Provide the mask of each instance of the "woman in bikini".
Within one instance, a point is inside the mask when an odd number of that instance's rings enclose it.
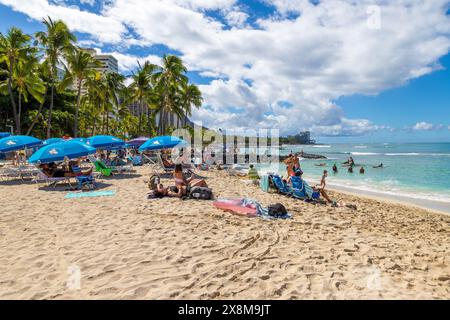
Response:
[[[186,194],[186,191],[187,187],[193,188],[194,187],[208,187],[204,179],[194,179],[193,176],[187,178],[185,175],[181,164],[179,164],[175,166],[175,170],[173,175],[177,189],[178,189],[178,194],[180,197]]]

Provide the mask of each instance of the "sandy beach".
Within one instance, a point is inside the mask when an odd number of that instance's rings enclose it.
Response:
[[[389,202],[333,192],[333,198],[357,205],[357,210],[310,204],[277,195],[264,193],[257,187],[218,171],[202,172],[217,197],[248,197],[267,205],[279,202],[287,207],[294,219],[272,221],[237,216],[215,209],[210,201],[168,199],[146,200],[149,168],[139,168],[136,173],[99,180],[100,190],[116,190],[116,196],[65,200],[67,192],[63,186],[54,190],[32,183],[0,182],[1,205],[0,224],[0,299],[450,299],[450,219],[447,215]],[[74,273],[80,275],[79,287],[70,285]],[[164,184],[169,185],[171,180],[165,179]]]

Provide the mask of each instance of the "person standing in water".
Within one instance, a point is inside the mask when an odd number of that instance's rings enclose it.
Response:
[[[360,172],[360,174],[365,174],[365,170],[364,167],[361,167]]]
[[[335,174],[339,173],[338,172],[338,169],[336,164],[334,164],[332,169]]]

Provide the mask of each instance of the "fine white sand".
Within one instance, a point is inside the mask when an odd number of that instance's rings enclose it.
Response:
[[[144,181],[149,179],[149,170],[141,167],[136,174],[99,180],[101,190],[117,190],[116,196],[65,200],[65,186],[52,190],[32,183],[0,182],[0,299],[450,299],[450,217],[413,207],[345,194],[332,193],[332,197],[357,205],[357,211],[321,205],[315,206],[274,194],[264,193],[257,187],[221,172],[214,171],[203,173],[218,197],[250,197],[266,205],[282,202],[295,217],[291,220],[266,221],[258,218],[245,218],[215,209],[209,201],[184,201],[176,199],[146,200],[147,188]],[[171,180],[164,179],[165,184],[171,184]]]

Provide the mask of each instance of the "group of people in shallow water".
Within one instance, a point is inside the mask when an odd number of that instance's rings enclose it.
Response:
[[[356,167],[356,165],[354,159],[351,157],[345,162],[341,164],[345,167],[348,167],[348,169],[347,169],[349,173],[353,173],[354,171],[354,167]],[[333,173],[337,174],[339,170],[336,164],[334,164],[332,168],[333,172]],[[361,174],[365,174],[366,171],[364,166],[361,166],[359,172]],[[382,162],[381,164],[373,167],[375,169],[379,169],[384,168],[384,166]],[[318,166],[326,166],[326,164],[322,164]]]

